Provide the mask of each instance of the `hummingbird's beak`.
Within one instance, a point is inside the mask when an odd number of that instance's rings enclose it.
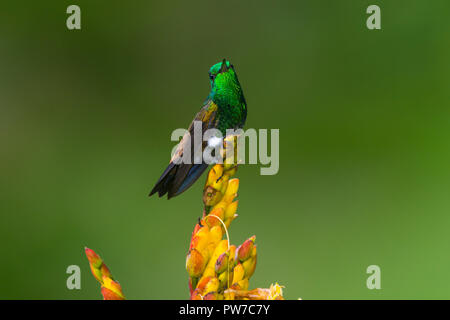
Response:
[[[226,59],[224,58],[222,62],[221,68],[219,72],[220,73],[226,72],[229,68],[228,68]]]

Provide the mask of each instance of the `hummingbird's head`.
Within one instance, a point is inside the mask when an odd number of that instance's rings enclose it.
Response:
[[[211,67],[209,71],[209,75],[212,85],[216,84],[216,80],[226,80],[223,78],[227,78],[230,77],[233,73],[235,77],[235,74],[234,69],[230,62],[225,59],[222,60],[224,61],[217,63]]]
[[[241,87],[238,80],[237,75],[232,64],[227,60],[223,58],[223,61],[215,64],[210,68],[209,73],[210,80],[211,84],[211,93],[210,97],[216,101],[218,100],[222,101],[227,100],[239,100],[243,99]]]

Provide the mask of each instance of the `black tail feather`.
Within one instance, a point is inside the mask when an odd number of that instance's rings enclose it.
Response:
[[[168,193],[168,199],[169,199],[180,194],[189,188],[201,175],[208,166],[207,164],[180,164],[176,165],[172,163],[170,163],[153,188],[149,195],[150,196],[158,192],[159,197],[161,197]]]
[[[158,192],[159,197],[161,197],[165,195],[168,191],[170,186],[170,183],[173,179],[175,175],[176,169],[175,165],[172,163],[170,163],[153,188],[150,193],[149,196],[151,196],[157,192]]]

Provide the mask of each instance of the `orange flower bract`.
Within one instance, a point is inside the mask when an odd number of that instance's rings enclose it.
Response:
[[[125,298],[123,294],[121,286],[119,282],[115,281],[111,273],[106,265],[100,257],[91,249],[85,247],[85,252],[89,262],[92,273],[101,285],[101,292],[103,296],[104,300],[124,300]]]

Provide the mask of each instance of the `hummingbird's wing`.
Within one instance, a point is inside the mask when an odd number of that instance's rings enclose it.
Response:
[[[201,110],[197,114],[186,133],[179,144],[168,166],[159,179],[150,193],[149,197],[158,192],[159,197],[163,196],[167,193],[169,199],[180,194],[187,189],[198,179],[208,166],[209,165],[203,162],[199,164],[194,164],[194,121],[201,121],[202,125],[202,139],[204,131],[216,127],[218,119],[217,114],[218,107],[213,101],[207,101]],[[183,157],[184,153],[187,148],[190,148],[191,159],[190,163],[184,163],[180,161]],[[203,143],[201,152],[205,148],[206,142],[201,142]]]

